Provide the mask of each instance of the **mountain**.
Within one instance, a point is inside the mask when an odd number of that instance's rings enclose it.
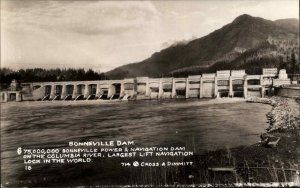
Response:
[[[259,17],[255,17],[245,14],[238,17],[228,24],[204,37],[193,40],[187,43],[174,45],[155,53],[149,58],[137,63],[134,63],[122,66],[106,73],[107,76],[112,79],[119,79],[129,77],[143,76],[156,77],[173,75],[174,73],[181,72],[208,70],[216,63],[224,62],[224,63],[233,61],[252,49],[263,50],[266,54],[266,49],[270,49],[267,52],[274,51],[274,44],[276,48],[275,51],[281,47],[282,54],[289,49],[281,44],[285,44],[290,45],[291,42],[295,42],[291,46],[294,48],[298,45],[297,40],[298,38],[299,24],[297,19],[284,19],[273,21],[267,20]],[[270,46],[263,45],[266,41]]]
[[[275,20],[274,22],[276,25],[285,29],[292,33],[298,34],[299,32],[299,20],[294,18],[290,18],[288,19],[283,19]]]

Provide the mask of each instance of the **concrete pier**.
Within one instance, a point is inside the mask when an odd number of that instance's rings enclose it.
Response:
[[[11,94],[11,91],[2,91],[0,95],[2,102],[14,100],[16,101],[29,100],[111,100],[115,99],[124,100],[161,99],[176,99],[199,98],[237,97],[241,97],[245,98],[252,97],[263,97],[266,95],[273,95],[274,87],[278,87],[292,83],[288,78],[284,69],[280,70],[278,75],[277,69],[263,69],[264,75],[246,75],[245,70],[224,70],[213,73],[206,73],[199,75],[188,76],[187,78],[156,78],[140,77],[121,80],[106,80],[84,81],[47,82],[21,83],[21,90],[14,94]]]

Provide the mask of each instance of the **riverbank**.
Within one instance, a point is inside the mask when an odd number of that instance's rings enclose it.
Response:
[[[280,186],[300,186],[300,179],[299,175],[300,169],[300,117],[299,104],[295,98],[291,98],[271,97],[273,98],[248,99],[247,102],[263,103],[272,105],[272,110],[266,115],[268,120],[269,126],[266,131],[261,137],[262,140],[256,144],[249,146],[243,146],[231,149],[224,150],[220,150],[209,152],[203,155],[199,156],[199,164],[202,169],[208,169],[202,172],[204,178],[209,182],[234,185],[234,183],[241,183],[245,186],[251,186],[247,183],[271,183],[276,183]]]
[[[269,124],[268,132],[272,132],[278,130],[300,129],[300,105],[297,101],[299,100],[293,98],[271,97],[273,98],[256,98],[248,99],[247,102],[253,102],[258,103],[269,104],[273,107],[271,111],[267,115],[267,117]]]

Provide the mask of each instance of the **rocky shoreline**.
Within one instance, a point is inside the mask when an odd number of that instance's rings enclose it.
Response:
[[[300,187],[300,117],[299,100],[292,98],[272,97],[270,98],[255,98],[247,99],[247,102],[252,102],[272,105],[272,110],[266,114],[268,120],[269,126],[266,131],[261,136],[261,141],[250,146],[242,146],[234,148],[212,151],[196,157],[197,165],[201,167],[195,169],[195,173],[203,179],[205,183],[217,182],[224,185],[225,187],[229,185],[236,186],[236,183],[240,183],[244,187],[248,187],[256,183],[265,183],[279,186],[280,187]]]
[[[273,106],[272,110],[266,115],[269,123],[269,128],[268,126],[267,132],[271,132],[273,131],[285,129],[285,130],[292,129],[300,129],[300,104],[297,102],[298,100],[294,98],[270,97],[272,98],[253,98],[247,99],[247,102],[261,103],[265,104],[269,104]]]

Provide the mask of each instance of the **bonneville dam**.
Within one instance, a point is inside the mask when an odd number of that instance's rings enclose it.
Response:
[[[284,93],[283,87],[291,84],[291,81],[288,77],[285,69],[278,70],[277,68],[265,68],[262,75],[247,75],[244,70],[224,70],[213,73],[204,73],[201,75],[188,76],[187,78],[158,78],[138,77],[129,79],[117,80],[74,81],[50,82],[16,83],[18,81],[13,80],[8,90],[0,92],[0,102],[19,101],[56,101],[62,100],[66,101],[71,100],[130,100],[153,99],[175,99],[198,98],[240,97],[244,98],[253,97],[263,97],[272,95],[277,92],[277,88],[281,88],[279,92]],[[298,90],[294,92],[300,92]]]

